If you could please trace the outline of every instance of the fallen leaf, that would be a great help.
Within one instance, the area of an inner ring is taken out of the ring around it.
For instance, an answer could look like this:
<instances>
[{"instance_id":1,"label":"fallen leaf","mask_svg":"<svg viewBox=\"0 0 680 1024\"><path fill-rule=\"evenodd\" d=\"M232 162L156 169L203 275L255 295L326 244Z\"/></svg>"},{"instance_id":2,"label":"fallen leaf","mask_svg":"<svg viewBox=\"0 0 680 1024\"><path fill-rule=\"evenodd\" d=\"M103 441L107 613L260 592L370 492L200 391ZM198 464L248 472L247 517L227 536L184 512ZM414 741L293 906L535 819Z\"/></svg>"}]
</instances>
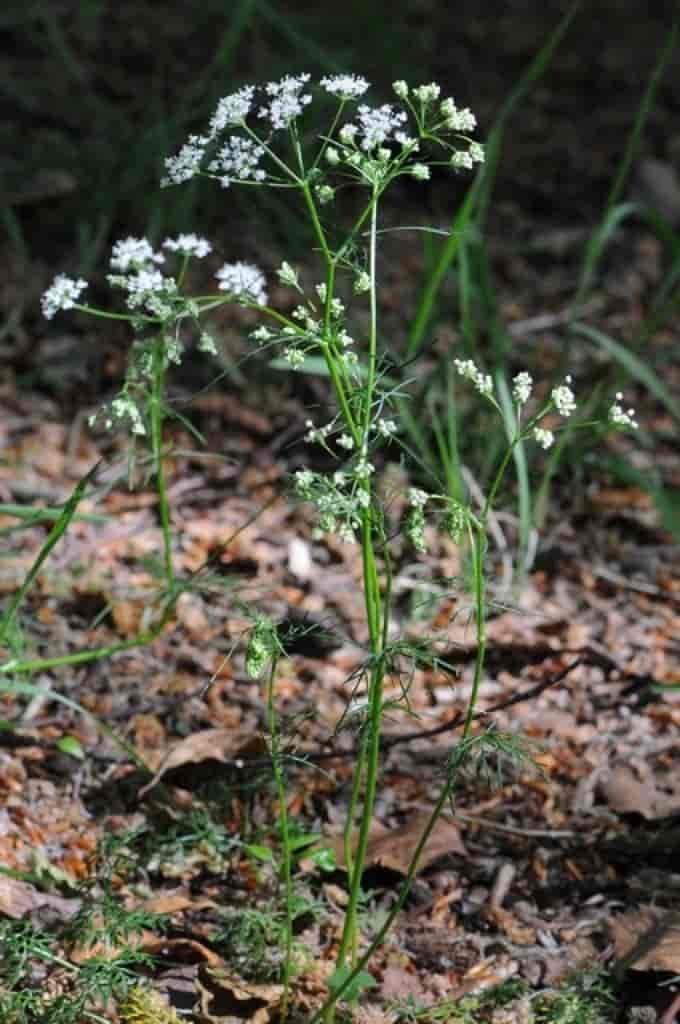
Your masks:
<instances>
[{"instance_id":1,"label":"fallen leaf","mask_svg":"<svg viewBox=\"0 0 680 1024\"><path fill-rule=\"evenodd\" d=\"M159 914L172 914L187 910L197 910L216 907L218 905L212 900L207 898L193 899L184 891L175 891L168 893L164 893L144 901L141 905L147 911Z\"/></svg>"},{"instance_id":2,"label":"fallen leaf","mask_svg":"<svg viewBox=\"0 0 680 1024\"><path fill-rule=\"evenodd\" d=\"M141 798L172 771L173 775L165 781L187 788L197 785L214 775L214 762L223 763L244 761L265 755L267 750L265 742L261 735L256 734L246 737L238 730L230 728L213 728L194 733L172 746L164 758L157 772L151 781L138 792ZM199 772L195 770L199 764L207 770ZM189 769L180 773L178 769Z\"/></svg>"},{"instance_id":3,"label":"fallen leaf","mask_svg":"<svg viewBox=\"0 0 680 1024\"><path fill-rule=\"evenodd\" d=\"M30 913L40 908L47 907L56 911L64 918L68 918L74 915L80 907L80 900L64 898L58 895L42 892L33 886L21 880L0 874L0 914L18 920Z\"/></svg>"},{"instance_id":4,"label":"fallen leaf","mask_svg":"<svg viewBox=\"0 0 680 1024\"><path fill-rule=\"evenodd\" d=\"M233 1024L235 1019L251 1022L251 1024L268 1024L271 1015L279 1006L283 992L283 986L248 983L224 969L202 968L197 983L201 1001L201 1010L206 1020L214 1024Z\"/></svg>"},{"instance_id":5,"label":"fallen leaf","mask_svg":"<svg viewBox=\"0 0 680 1024\"><path fill-rule=\"evenodd\" d=\"M642 971L655 970L680 974L680 913L665 911L657 907L644 906L614 917L609 922L615 950L620 966L629 969Z\"/></svg>"},{"instance_id":6,"label":"fallen leaf","mask_svg":"<svg viewBox=\"0 0 680 1024\"><path fill-rule=\"evenodd\" d=\"M427 811L413 816L405 826L396 829L388 830L377 822L372 825L368 841L366 860L366 867L380 867L406 875L417 846L430 816ZM417 872L423 871L441 857L452 853L467 857L467 852L461 839L457 825L441 817L437 822L420 856ZM342 836L332 841L338 867L344 868L344 856ZM353 837L352 846L356 849L358 833Z\"/></svg>"},{"instance_id":7,"label":"fallen leaf","mask_svg":"<svg viewBox=\"0 0 680 1024\"><path fill-rule=\"evenodd\" d=\"M680 789L677 785L670 787L668 792L660 788L657 779L650 777L644 781L640 780L632 768L624 762L619 762L613 766L612 770L600 785L601 790L611 808L619 813L637 813L648 820L654 820L672 815L680 809Z\"/></svg>"},{"instance_id":8,"label":"fallen leaf","mask_svg":"<svg viewBox=\"0 0 680 1024\"><path fill-rule=\"evenodd\" d=\"M381 995L383 999L402 1000L412 997L418 1002L422 1002L425 993L417 975L401 967L395 966L388 966L383 973L381 988Z\"/></svg>"}]
</instances>

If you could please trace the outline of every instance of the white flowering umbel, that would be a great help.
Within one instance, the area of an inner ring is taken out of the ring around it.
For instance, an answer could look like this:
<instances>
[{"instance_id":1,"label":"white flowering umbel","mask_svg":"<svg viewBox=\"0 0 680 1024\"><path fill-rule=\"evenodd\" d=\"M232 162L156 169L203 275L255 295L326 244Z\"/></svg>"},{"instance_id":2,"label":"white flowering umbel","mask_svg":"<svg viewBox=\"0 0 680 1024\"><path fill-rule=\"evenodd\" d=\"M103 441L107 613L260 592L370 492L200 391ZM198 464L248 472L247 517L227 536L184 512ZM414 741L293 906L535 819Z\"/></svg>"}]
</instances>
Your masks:
<instances>
[{"instance_id":1,"label":"white flowering umbel","mask_svg":"<svg viewBox=\"0 0 680 1024\"><path fill-rule=\"evenodd\" d=\"M531 375L523 370L513 377L511 393L516 415L517 433L512 442L513 446L526 439L532 439L546 451L554 444L555 434L552 428L555 416L566 420L576 412L578 405L572 386L572 376L567 374L563 383L552 388L549 400L523 422L522 418L527 404L532 397L534 384ZM501 412L501 407L494 395L492 376L483 373L472 360L454 359L454 366L460 376L470 381L478 392ZM633 409L624 410L622 406L623 394L619 391L608 412L608 425L618 429L638 427ZM546 417L551 417L549 428L540 422ZM584 427L594 425L589 422L580 425Z\"/></svg>"}]
</instances>

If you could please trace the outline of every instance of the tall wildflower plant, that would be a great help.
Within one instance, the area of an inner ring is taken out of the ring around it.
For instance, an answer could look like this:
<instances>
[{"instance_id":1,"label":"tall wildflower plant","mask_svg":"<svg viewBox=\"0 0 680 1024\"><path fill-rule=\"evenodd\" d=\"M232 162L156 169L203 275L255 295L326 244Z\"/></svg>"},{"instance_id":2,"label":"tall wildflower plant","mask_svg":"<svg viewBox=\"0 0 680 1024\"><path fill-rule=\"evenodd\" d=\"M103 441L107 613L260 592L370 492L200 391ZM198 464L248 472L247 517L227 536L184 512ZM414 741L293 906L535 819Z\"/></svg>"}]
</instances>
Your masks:
<instances>
[{"instance_id":1,"label":"tall wildflower plant","mask_svg":"<svg viewBox=\"0 0 680 1024\"><path fill-rule=\"evenodd\" d=\"M122 422L135 437L150 443L158 487L167 586L174 586L170 516L164 480L162 438L165 374L170 365L181 361L192 328L203 351L214 352L215 344L204 323L209 312L224 303L236 303L258 312L263 322L251 333L255 347L279 347L292 370L299 369L311 355L323 357L332 386L334 405L325 422L307 422L307 439L337 460L328 474L304 468L295 474L294 489L300 499L317 507L319 529L361 546L369 654L366 663L367 696L345 832L349 895L336 969L329 982L329 998L319 1014L331 1021L338 998L352 998L367 983L364 968L405 902L420 857L440 813L451 796L463 757L483 739L473 734L474 710L484 663L486 523L514 448L527 439L549 448L561 420L571 415L576 405L569 379L550 393L530 415L533 382L526 372L514 378L512 395L517 422L482 509L474 510L451 496L410 488L404 529L415 550L425 550L427 516L472 551L477 652L472 689L459 741L450 757L449 768L396 903L368 948L359 949L358 915L362 878L379 777L385 677L400 656L390 631L392 569L385 513L375 486L375 457L382 445L400 440L394 394L381 387L379 315L380 250L378 245L381 204L385 193L399 177L427 183L435 166L466 173L484 160L483 147L471 137L477 124L471 111L442 96L436 83L412 87L401 81L393 83L394 101L371 107L362 100L370 84L358 75L335 75L313 85L305 73L260 86L246 86L220 101L204 134L192 135L177 154L166 159L163 187L176 186L201 176L228 190L236 186L289 189L305 214L321 267L317 282L306 291L295 268L285 261L276 272L279 283L298 293L300 301L289 315L270 306L264 272L246 261L226 263L217 272L215 293L190 298L183 288L188 261L206 256L211 244L193 234L168 240L156 251L146 239L127 239L114 246L109 281L124 294L127 313L109 314L80 303L86 282L59 276L42 300L46 317L69 307L129 319L137 337L121 392L102 416L107 427ZM269 726L280 806L286 802L273 710L277 649L270 629L258 624L251 641L247 668L253 676L268 669L267 697ZM470 360L456 360L454 369L502 414L491 377ZM368 336L358 345L352 336L341 277L350 281L354 302L367 304ZM332 107L326 133L311 139L304 128L304 114L316 96ZM351 187L361 196L353 221L342 228L333 212L338 190ZM624 410L617 395L609 416L614 427L635 427L632 410ZM173 274L166 271L170 258L180 261ZM284 812L281 837L286 844L287 823ZM358 843L351 839L358 821Z\"/></svg>"}]
</instances>

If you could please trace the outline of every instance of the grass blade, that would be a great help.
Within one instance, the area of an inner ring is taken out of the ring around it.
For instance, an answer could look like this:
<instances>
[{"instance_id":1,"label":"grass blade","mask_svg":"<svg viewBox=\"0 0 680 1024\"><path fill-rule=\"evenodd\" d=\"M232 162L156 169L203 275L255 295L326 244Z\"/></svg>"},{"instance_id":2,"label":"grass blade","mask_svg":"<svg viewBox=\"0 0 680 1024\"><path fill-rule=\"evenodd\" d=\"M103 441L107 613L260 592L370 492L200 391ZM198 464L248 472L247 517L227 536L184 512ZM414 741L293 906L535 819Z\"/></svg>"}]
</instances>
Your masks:
<instances>
[{"instance_id":1,"label":"grass blade","mask_svg":"<svg viewBox=\"0 0 680 1024\"><path fill-rule=\"evenodd\" d=\"M576 323L571 326L570 331L590 341L603 349L616 360L629 376L645 386L666 408L675 419L680 421L680 403L671 393L652 368L633 352L601 331L582 323Z\"/></svg>"},{"instance_id":2,"label":"grass blade","mask_svg":"<svg viewBox=\"0 0 680 1024\"><path fill-rule=\"evenodd\" d=\"M96 474L101 463L101 459L79 482L64 507L27 574L20 588L11 600L0 621L0 643L3 643L6 635L11 626L17 611L27 592L35 580L42 565L68 528L75 514L78 505L83 497L87 487Z\"/></svg>"}]
</instances>

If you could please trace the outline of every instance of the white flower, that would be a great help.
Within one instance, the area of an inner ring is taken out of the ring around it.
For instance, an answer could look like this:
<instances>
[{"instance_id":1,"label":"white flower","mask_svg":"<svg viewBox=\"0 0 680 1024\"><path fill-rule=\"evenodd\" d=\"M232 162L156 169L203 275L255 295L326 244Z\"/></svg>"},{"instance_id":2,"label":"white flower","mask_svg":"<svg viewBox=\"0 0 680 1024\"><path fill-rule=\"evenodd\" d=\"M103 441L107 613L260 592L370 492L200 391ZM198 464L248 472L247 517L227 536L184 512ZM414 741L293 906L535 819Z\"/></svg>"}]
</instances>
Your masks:
<instances>
[{"instance_id":1,"label":"white flower","mask_svg":"<svg viewBox=\"0 0 680 1024\"><path fill-rule=\"evenodd\" d=\"M259 305L267 305L266 283L264 275L258 267L244 262L239 261L231 264L226 263L217 271L215 275L219 282L219 289L233 294L234 297L246 301L251 301Z\"/></svg>"},{"instance_id":2,"label":"white flower","mask_svg":"<svg viewBox=\"0 0 680 1024\"><path fill-rule=\"evenodd\" d=\"M280 282L282 285L295 288L295 289L300 290L298 271L290 265L287 261L283 261L281 265L276 272Z\"/></svg>"},{"instance_id":3,"label":"white flower","mask_svg":"<svg viewBox=\"0 0 680 1024\"><path fill-rule=\"evenodd\" d=\"M137 269L149 263L163 263L166 257L161 253L156 253L147 239L129 237L114 243L110 263L111 269L118 270L124 273L130 268Z\"/></svg>"},{"instance_id":4,"label":"white flower","mask_svg":"<svg viewBox=\"0 0 680 1024\"><path fill-rule=\"evenodd\" d=\"M188 140L182 147L177 155L165 158L164 162L167 174L161 181L161 187L167 187L174 184L179 184L192 178L199 173L201 163L205 154L206 147L211 140L205 136L191 135Z\"/></svg>"},{"instance_id":5,"label":"white flower","mask_svg":"<svg viewBox=\"0 0 680 1024\"><path fill-rule=\"evenodd\" d=\"M371 285L371 279L369 274L365 271L360 271L357 275L354 282L353 288L354 294L362 294L368 291Z\"/></svg>"},{"instance_id":6,"label":"white flower","mask_svg":"<svg viewBox=\"0 0 680 1024\"><path fill-rule=\"evenodd\" d=\"M397 431L397 425L394 420L386 420L382 418L378 420L377 427L377 433L381 436L386 438L394 435Z\"/></svg>"},{"instance_id":7,"label":"white flower","mask_svg":"<svg viewBox=\"0 0 680 1024\"><path fill-rule=\"evenodd\" d=\"M73 308L80 294L87 286L87 282L83 279L74 279L62 274L58 274L51 285L41 297L41 305L43 316L47 319L52 319L57 311Z\"/></svg>"},{"instance_id":8,"label":"white flower","mask_svg":"<svg viewBox=\"0 0 680 1024\"><path fill-rule=\"evenodd\" d=\"M355 99L364 94L369 87L368 81L361 76L346 74L344 75L341 74L333 76L328 76L321 79L320 84L328 93L344 100L348 100Z\"/></svg>"},{"instance_id":9,"label":"white flower","mask_svg":"<svg viewBox=\"0 0 680 1024\"><path fill-rule=\"evenodd\" d=\"M428 494L422 490L415 488L410 488L408 492L408 501L411 507L416 508L423 508L429 499Z\"/></svg>"},{"instance_id":10,"label":"white flower","mask_svg":"<svg viewBox=\"0 0 680 1024\"><path fill-rule=\"evenodd\" d=\"M167 238L163 243L163 247L186 256L192 255L198 258L202 258L209 254L212 250L212 246L208 240L193 233L181 234L175 239Z\"/></svg>"},{"instance_id":11,"label":"white flower","mask_svg":"<svg viewBox=\"0 0 680 1024\"><path fill-rule=\"evenodd\" d=\"M554 442L554 435L552 431L538 427L536 427L533 432L534 440L543 448L547 450L551 447Z\"/></svg>"},{"instance_id":12,"label":"white flower","mask_svg":"<svg viewBox=\"0 0 680 1024\"><path fill-rule=\"evenodd\" d=\"M268 341L273 337L273 333L265 326L261 325L251 333L250 337L257 342L264 343Z\"/></svg>"},{"instance_id":13,"label":"white flower","mask_svg":"<svg viewBox=\"0 0 680 1024\"><path fill-rule=\"evenodd\" d=\"M398 80L392 83L392 88L397 97L405 101L409 94L409 88L407 83L403 80Z\"/></svg>"},{"instance_id":14,"label":"white flower","mask_svg":"<svg viewBox=\"0 0 680 1024\"><path fill-rule=\"evenodd\" d=\"M310 103L312 99L311 95L301 92L310 78L310 74L302 74L298 76L284 76L280 81L267 83L264 90L271 99L268 105L260 108L259 113L260 117L269 121L273 129L279 129L286 128L297 117L301 115L306 105Z\"/></svg>"},{"instance_id":15,"label":"white flower","mask_svg":"<svg viewBox=\"0 0 680 1024\"><path fill-rule=\"evenodd\" d=\"M360 458L354 467L354 474L357 480L366 481L375 470L375 468L372 463L368 462L365 458Z\"/></svg>"},{"instance_id":16,"label":"white flower","mask_svg":"<svg viewBox=\"0 0 680 1024\"><path fill-rule=\"evenodd\" d=\"M230 136L208 165L208 171L213 174L222 175L220 182L223 187L229 187L232 180L241 181L253 180L260 183L266 179L266 172L257 166L265 153L264 148L252 140L239 136Z\"/></svg>"},{"instance_id":17,"label":"white flower","mask_svg":"<svg viewBox=\"0 0 680 1024\"><path fill-rule=\"evenodd\" d=\"M299 349L292 347L287 347L283 353L284 358L293 370L299 369L305 362L305 353Z\"/></svg>"},{"instance_id":18,"label":"white flower","mask_svg":"<svg viewBox=\"0 0 680 1024\"><path fill-rule=\"evenodd\" d=\"M461 133L468 133L474 130L476 126L476 118L469 108L457 109L454 100L450 98L443 101L440 107L441 113L444 115L446 126L449 130Z\"/></svg>"},{"instance_id":19,"label":"white flower","mask_svg":"<svg viewBox=\"0 0 680 1024\"><path fill-rule=\"evenodd\" d=\"M341 447L347 450L352 450L355 446L354 441L351 436L343 433L337 440L337 444Z\"/></svg>"},{"instance_id":20,"label":"white flower","mask_svg":"<svg viewBox=\"0 0 680 1024\"><path fill-rule=\"evenodd\" d=\"M640 426L635 419L635 409L629 408L626 412L620 404L623 399L623 392L617 392L615 397L616 399L609 409L608 419L611 424L617 428L628 427L636 429Z\"/></svg>"},{"instance_id":21,"label":"white flower","mask_svg":"<svg viewBox=\"0 0 680 1024\"><path fill-rule=\"evenodd\" d=\"M167 283L173 279L164 277L162 273L156 268L142 268L138 272L123 279L125 283L124 286L130 295L145 295L149 293L161 292L172 289L167 287Z\"/></svg>"},{"instance_id":22,"label":"white flower","mask_svg":"<svg viewBox=\"0 0 680 1024\"><path fill-rule=\"evenodd\" d=\"M454 365L459 375L471 381L474 385L478 392L487 397L491 397L493 390L493 382L490 375L486 375L479 371L475 364L472 360L466 360L454 359Z\"/></svg>"},{"instance_id":23,"label":"white flower","mask_svg":"<svg viewBox=\"0 0 680 1024\"><path fill-rule=\"evenodd\" d=\"M328 146L325 151L325 158L331 166L336 166L340 161L340 155L337 149L332 146Z\"/></svg>"},{"instance_id":24,"label":"white flower","mask_svg":"<svg viewBox=\"0 0 680 1024\"><path fill-rule=\"evenodd\" d=\"M426 164L420 163L416 163L411 168L411 174L416 180L425 181L430 179L430 169Z\"/></svg>"},{"instance_id":25,"label":"white flower","mask_svg":"<svg viewBox=\"0 0 680 1024\"><path fill-rule=\"evenodd\" d=\"M345 125L341 132L341 138L345 141L343 135L351 126L361 135L360 148L368 153L381 146L393 136L407 120L406 113L389 104L385 104L374 109L362 104L358 109L357 118L358 126Z\"/></svg>"},{"instance_id":26,"label":"white flower","mask_svg":"<svg viewBox=\"0 0 680 1024\"><path fill-rule=\"evenodd\" d=\"M570 375L567 375L564 384L552 390L551 396L556 408L560 415L567 417L576 409L576 403L574 394L570 386L572 379Z\"/></svg>"},{"instance_id":27,"label":"white flower","mask_svg":"<svg viewBox=\"0 0 680 1024\"><path fill-rule=\"evenodd\" d=\"M469 149L469 157L473 163L483 163L485 159L485 153L484 148L479 142L471 142Z\"/></svg>"},{"instance_id":28,"label":"white flower","mask_svg":"<svg viewBox=\"0 0 680 1024\"><path fill-rule=\"evenodd\" d=\"M111 403L110 409L113 416L118 420L123 420L128 419L130 422L132 433L141 436L145 435L146 431L140 411L132 399L126 394L122 394L115 398Z\"/></svg>"},{"instance_id":29,"label":"white flower","mask_svg":"<svg viewBox=\"0 0 680 1024\"><path fill-rule=\"evenodd\" d=\"M440 92L440 86L435 83L431 83L428 85L422 85L413 89L413 94L417 99L423 103L429 103L439 98Z\"/></svg>"},{"instance_id":30,"label":"white flower","mask_svg":"<svg viewBox=\"0 0 680 1024\"><path fill-rule=\"evenodd\" d=\"M450 161L451 166L457 169L472 169L473 165L473 161L470 153L465 151L459 150L454 153Z\"/></svg>"},{"instance_id":31,"label":"white flower","mask_svg":"<svg viewBox=\"0 0 680 1024\"><path fill-rule=\"evenodd\" d=\"M340 129L339 136L341 141L345 144L351 144L354 140L358 131L358 127L352 123L346 124Z\"/></svg>"},{"instance_id":32,"label":"white flower","mask_svg":"<svg viewBox=\"0 0 680 1024\"><path fill-rule=\"evenodd\" d=\"M216 356L218 354L215 339L209 333L205 331L201 333L198 344L199 351Z\"/></svg>"},{"instance_id":33,"label":"white flower","mask_svg":"<svg viewBox=\"0 0 680 1024\"><path fill-rule=\"evenodd\" d=\"M241 124L245 121L251 109L255 90L253 86L245 86L236 92L220 100L210 122L211 138L213 138L226 127Z\"/></svg>"},{"instance_id":34,"label":"white flower","mask_svg":"<svg viewBox=\"0 0 680 1024\"><path fill-rule=\"evenodd\" d=\"M533 383L531 375L527 371L522 371L515 376L513 380L513 386L512 393L516 403L523 406L531 396Z\"/></svg>"}]
</instances>

